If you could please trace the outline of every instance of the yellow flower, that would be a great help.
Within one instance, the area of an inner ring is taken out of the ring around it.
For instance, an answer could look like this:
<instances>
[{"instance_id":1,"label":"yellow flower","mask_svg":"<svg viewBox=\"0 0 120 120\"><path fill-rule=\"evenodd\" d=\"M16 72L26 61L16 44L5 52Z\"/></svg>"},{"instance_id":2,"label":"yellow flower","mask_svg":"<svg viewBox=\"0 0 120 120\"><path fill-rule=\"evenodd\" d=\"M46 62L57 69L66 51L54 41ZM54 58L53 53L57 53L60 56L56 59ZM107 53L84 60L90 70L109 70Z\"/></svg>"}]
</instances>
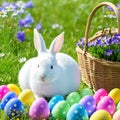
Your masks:
<instances>
[{"instance_id":1,"label":"yellow flower","mask_svg":"<svg viewBox=\"0 0 120 120\"><path fill-rule=\"evenodd\" d=\"M3 15L5 13L1 12L0 11L0 15Z\"/></svg>"},{"instance_id":2,"label":"yellow flower","mask_svg":"<svg viewBox=\"0 0 120 120\"><path fill-rule=\"evenodd\" d=\"M32 31L28 28L27 27L26 32L30 32Z\"/></svg>"}]
</instances>

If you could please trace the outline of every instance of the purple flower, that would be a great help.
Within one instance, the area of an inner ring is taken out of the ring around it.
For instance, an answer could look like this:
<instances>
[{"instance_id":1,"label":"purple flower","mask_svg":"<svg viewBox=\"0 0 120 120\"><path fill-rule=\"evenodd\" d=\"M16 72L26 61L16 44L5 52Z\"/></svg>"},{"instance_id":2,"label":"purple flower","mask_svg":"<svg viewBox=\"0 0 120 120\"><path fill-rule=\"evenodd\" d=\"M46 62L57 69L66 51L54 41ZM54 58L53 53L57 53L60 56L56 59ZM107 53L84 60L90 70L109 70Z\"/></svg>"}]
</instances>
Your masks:
<instances>
[{"instance_id":1,"label":"purple flower","mask_svg":"<svg viewBox=\"0 0 120 120\"><path fill-rule=\"evenodd\" d=\"M37 31L38 30L41 30L42 28L41 22L40 24L39 22L36 26Z\"/></svg>"},{"instance_id":2,"label":"purple flower","mask_svg":"<svg viewBox=\"0 0 120 120\"><path fill-rule=\"evenodd\" d=\"M116 7L120 8L120 3L116 5L118 6Z\"/></svg>"},{"instance_id":3,"label":"purple flower","mask_svg":"<svg viewBox=\"0 0 120 120\"><path fill-rule=\"evenodd\" d=\"M26 39L25 36L25 32L23 31L19 31L17 34L17 39L22 42Z\"/></svg>"},{"instance_id":4,"label":"purple flower","mask_svg":"<svg viewBox=\"0 0 120 120\"><path fill-rule=\"evenodd\" d=\"M10 4L7 2L3 2L2 5L3 8L5 8Z\"/></svg>"},{"instance_id":5,"label":"purple flower","mask_svg":"<svg viewBox=\"0 0 120 120\"><path fill-rule=\"evenodd\" d=\"M34 5L33 4L32 0L29 0L25 5L26 8L33 8Z\"/></svg>"},{"instance_id":6,"label":"purple flower","mask_svg":"<svg viewBox=\"0 0 120 120\"><path fill-rule=\"evenodd\" d=\"M113 50L111 50L107 49L104 54L107 56L111 56L113 54Z\"/></svg>"},{"instance_id":7,"label":"purple flower","mask_svg":"<svg viewBox=\"0 0 120 120\"><path fill-rule=\"evenodd\" d=\"M27 27L25 28L29 27L30 27L30 26L34 21L34 20L30 13L28 13L28 14L25 18L20 20L18 24L19 24L20 27Z\"/></svg>"}]
</instances>

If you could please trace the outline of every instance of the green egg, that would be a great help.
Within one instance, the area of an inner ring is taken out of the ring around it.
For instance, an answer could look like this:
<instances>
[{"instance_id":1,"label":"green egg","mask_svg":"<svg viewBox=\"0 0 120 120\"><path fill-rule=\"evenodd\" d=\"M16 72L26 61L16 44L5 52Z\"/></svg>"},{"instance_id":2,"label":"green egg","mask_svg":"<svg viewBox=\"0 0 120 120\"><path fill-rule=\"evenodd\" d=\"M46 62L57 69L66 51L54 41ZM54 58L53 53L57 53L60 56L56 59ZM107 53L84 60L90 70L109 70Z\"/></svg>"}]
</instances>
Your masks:
<instances>
[{"instance_id":1,"label":"green egg","mask_svg":"<svg viewBox=\"0 0 120 120\"><path fill-rule=\"evenodd\" d=\"M52 111L52 116L56 118L58 120L65 120L66 118L66 114L67 116L68 111L70 108L70 106L68 102L64 100L59 102L55 105L55 106Z\"/></svg>"},{"instance_id":2,"label":"green egg","mask_svg":"<svg viewBox=\"0 0 120 120\"><path fill-rule=\"evenodd\" d=\"M116 108L118 110L120 110L120 101L119 101Z\"/></svg>"},{"instance_id":3,"label":"green egg","mask_svg":"<svg viewBox=\"0 0 120 120\"><path fill-rule=\"evenodd\" d=\"M87 95L89 95L93 96L94 93L93 92L90 88L84 88L80 93L80 94L82 98Z\"/></svg>"},{"instance_id":4,"label":"green egg","mask_svg":"<svg viewBox=\"0 0 120 120\"><path fill-rule=\"evenodd\" d=\"M75 92L70 93L67 97L66 100L71 106L74 104L79 102L81 98L79 93Z\"/></svg>"}]
</instances>

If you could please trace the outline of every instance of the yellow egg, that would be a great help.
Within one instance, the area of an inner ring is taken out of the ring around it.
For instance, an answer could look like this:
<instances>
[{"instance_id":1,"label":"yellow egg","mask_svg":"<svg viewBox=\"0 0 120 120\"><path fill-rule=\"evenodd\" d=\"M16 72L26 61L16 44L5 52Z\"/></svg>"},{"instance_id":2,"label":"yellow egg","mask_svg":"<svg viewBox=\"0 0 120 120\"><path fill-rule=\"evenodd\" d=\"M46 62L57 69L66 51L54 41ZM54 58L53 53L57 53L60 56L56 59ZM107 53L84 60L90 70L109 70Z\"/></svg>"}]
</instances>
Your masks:
<instances>
[{"instance_id":1,"label":"yellow egg","mask_svg":"<svg viewBox=\"0 0 120 120\"><path fill-rule=\"evenodd\" d=\"M15 92L18 96L20 93L20 88L14 84L8 84L7 87L8 87L10 91Z\"/></svg>"},{"instance_id":2,"label":"yellow egg","mask_svg":"<svg viewBox=\"0 0 120 120\"><path fill-rule=\"evenodd\" d=\"M35 98L33 93L30 89L26 89L24 90L19 94L18 99L21 100L22 103L29 106L34 102Z\"/></svg>"},{"instance_id":3,"label":"yellow egg","mask_svg":"<svg viewBox=\"0 0 120 120\"><path fill-rule=\"evenodd\" d=\"M119 110L115 112L113 116L113 120L120 120L120 110Z\"/></svg>"},{"instance_id":4,"label":"yellow egg","mask_svg":"<svg viewBox=\"0 0 120 120\"><path fill-rule=\"evenodd\" d=\"M112 120L112 119L110 115L107 111L103 110L96 110L98 111L94 112L90 118L90 120Z\"/></svg>"},{"instance_id":5,"label":"yellow egg","mask_svg":"<svg viewBox=\"0 0 120 120\"><path fill-rule=\"evenodd\" d=\"M120 89L116 88L115 88L111 90L108 95L109 96L114 100L115 104L117 104L120 100Z\"/></svg>"}]
</instances>

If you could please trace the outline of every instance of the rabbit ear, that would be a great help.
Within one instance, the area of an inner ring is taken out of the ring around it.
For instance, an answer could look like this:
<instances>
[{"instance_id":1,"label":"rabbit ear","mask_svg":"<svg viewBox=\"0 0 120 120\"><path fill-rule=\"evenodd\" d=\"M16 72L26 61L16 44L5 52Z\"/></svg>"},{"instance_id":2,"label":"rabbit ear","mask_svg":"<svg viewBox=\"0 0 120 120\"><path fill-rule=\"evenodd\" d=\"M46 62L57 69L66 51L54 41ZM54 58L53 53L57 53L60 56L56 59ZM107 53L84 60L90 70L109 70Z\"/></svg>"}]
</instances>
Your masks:
<instances>
[{"instance_id":1,"label":"rabbit ear","mask_svg":"<svg viewBox=\"0 0 120 120\"><path fill-rule=\"evenodd\" d=\"M57 36L53 41L50 46L49 50L53 53L56 53L60 51L62 47L64 40L64 32L63 32Z\"/></svg>"},{"instance_id":2,"label":"rabbit ear","mask_svg":"<svg viewBox=\"0 0 120 120\"><path fill-rule=\"evenodd\" d=\"M34 29L34 43L35 49L39 52L37 53L46 51L46 46L42 36L41 37L41 33L40 35L36 29Z\"/></svg>"}]
</instances>

